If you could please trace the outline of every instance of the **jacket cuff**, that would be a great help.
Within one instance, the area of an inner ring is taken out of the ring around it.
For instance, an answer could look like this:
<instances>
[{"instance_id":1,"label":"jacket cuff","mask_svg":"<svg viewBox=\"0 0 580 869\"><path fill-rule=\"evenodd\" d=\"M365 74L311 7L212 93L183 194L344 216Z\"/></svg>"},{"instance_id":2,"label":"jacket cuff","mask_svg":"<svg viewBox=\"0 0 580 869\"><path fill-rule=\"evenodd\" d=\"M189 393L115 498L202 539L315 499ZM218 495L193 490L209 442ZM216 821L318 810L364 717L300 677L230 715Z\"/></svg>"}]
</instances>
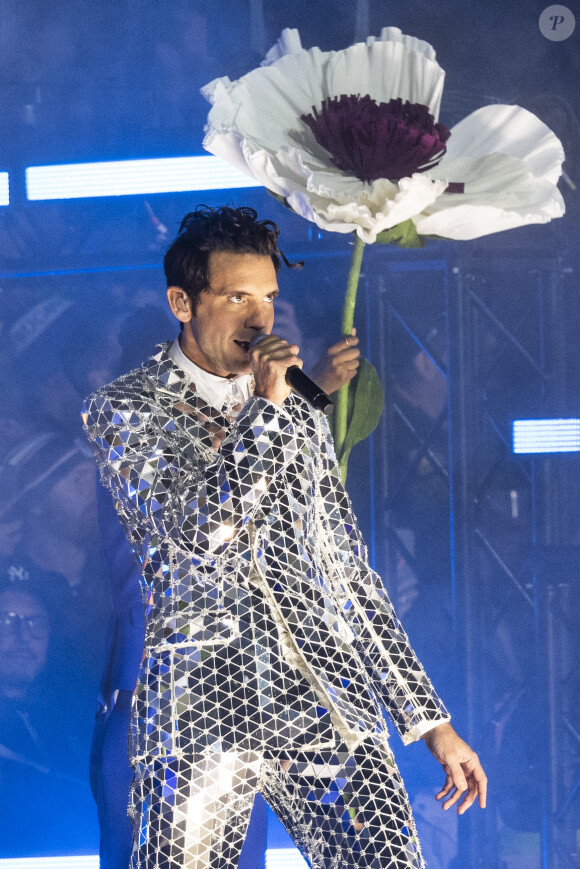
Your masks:
<instances>
[{"instance_id":1,"label":"jacket cuff","mask_svg":"<svg viewBox=\"0 0 580 869\"><path fill-rule=\"evenodd\" d=\"M420 740L431 730L440 725L451 721L451 716L448 715L435 720L421 721L410 728L402 737L403 744L408 745Z\"/></svg>"}]
</instances>

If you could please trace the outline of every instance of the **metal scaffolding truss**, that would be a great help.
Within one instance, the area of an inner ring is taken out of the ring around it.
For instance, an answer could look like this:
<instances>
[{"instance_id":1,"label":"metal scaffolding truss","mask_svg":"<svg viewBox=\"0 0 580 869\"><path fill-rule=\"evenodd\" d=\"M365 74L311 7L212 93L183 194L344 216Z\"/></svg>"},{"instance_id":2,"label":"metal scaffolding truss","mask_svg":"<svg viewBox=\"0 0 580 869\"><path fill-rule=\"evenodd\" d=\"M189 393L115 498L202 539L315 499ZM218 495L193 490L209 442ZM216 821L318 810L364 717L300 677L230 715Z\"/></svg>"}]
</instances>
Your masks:
<instances>
[{"instance_id":1,"label":"metal scaffolding truss","mask_svg":"<svg viewBox=\"0 0 580 869\"><path fill-rule=\"evenodd\" d=\"M456 721L482 755L490 772L491 804L483 822L474 814L463 828L466 840L461 849L470 866L500 867L511 837L530 851L530 865L555 869L576 865L576 832L580 825L580 741L573 709L578 697L577 646L580 552L574 491L580 473L576 456L523 457L512 454L511 423L516 418L571 416L567 382L573 378L567 352L566 271L557 257L540 259L515 253L459 259L454 247L450 257L390 258L381 271L378 337L388 406L381 440L387 557L400 611L437 683L459 711ZM425 634L445 635L450 630L456 665L442 664ZM443 403L438 397L445 379Z\"/></svg>"}]
</instances>

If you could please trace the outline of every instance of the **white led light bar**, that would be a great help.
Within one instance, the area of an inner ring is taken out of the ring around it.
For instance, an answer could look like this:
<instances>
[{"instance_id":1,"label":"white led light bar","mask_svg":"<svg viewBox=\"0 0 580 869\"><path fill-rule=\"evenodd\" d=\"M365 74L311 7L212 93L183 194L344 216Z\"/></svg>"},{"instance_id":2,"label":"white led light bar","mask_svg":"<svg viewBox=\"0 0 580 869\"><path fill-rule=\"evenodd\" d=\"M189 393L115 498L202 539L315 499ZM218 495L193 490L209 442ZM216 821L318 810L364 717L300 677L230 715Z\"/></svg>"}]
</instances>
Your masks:
<instances>
[{"instance_id":1,"label":"white led light bar","mask_svg":"<svg viewBox=\"0 0 580 869\"><path fill-rule=\"evenodd\" d=\"M267 849L265 853L265 869L308 869L308 865L298 850L292 846L288 848L274 849Z\"/></svg>"},{"instance_id":2,"label":"white led light bar","mask_svg":"<svg viewBox=\"0 0 580 869\"><path fill-rule=\"evenodd\" d=\"M580 451L580 419L531 419L529 420L514 420L512 429L513 439L513 453L518 454L567 453Z\"/></svg>"},{"instance_id":3,"label":"white led light bar","mask_svg":"<svg viewBox=\"0 0 580 869\"><path fill-rule=\"evenodd\" d=\"M60 856L0 859L0 869L99 869L99 855L81 855L79 856ZM265 869L308 869L307 864L304 859L295 847L276 849L268 849L265 853Z\"/></svg>"},{"instance_id":4,"label":"white led light bar","mask_svg":"<svg viewBox=\"0 0 580 869\"><path fill-rule=\"evenodd\" d=\"M78 856L60 856L0 859L0 869L99 869L99 855L80 855Z\"/></svg>"},{"instance_id":5,"label":"white led light bar","mask_svg":"<svg viewBox=\"0 0 580 869\"><path fill-rule=\"evenodd\" d=\"M180 192L256 187L262 186L259 182L238 170L222 159L214 156L183 157L40 166L29 167L25 170L27 199L32 201Z\"/></svg>"},{"instance_id":6,"label":"white led light bar","mask_svg":"<svg viewBox=\"0 0 580 869\"><path fill-rule=\"evenodd\" d=\"M9 172L0 172L0 206L4 206L9 205Z\"/></svg>"}]
</instances>

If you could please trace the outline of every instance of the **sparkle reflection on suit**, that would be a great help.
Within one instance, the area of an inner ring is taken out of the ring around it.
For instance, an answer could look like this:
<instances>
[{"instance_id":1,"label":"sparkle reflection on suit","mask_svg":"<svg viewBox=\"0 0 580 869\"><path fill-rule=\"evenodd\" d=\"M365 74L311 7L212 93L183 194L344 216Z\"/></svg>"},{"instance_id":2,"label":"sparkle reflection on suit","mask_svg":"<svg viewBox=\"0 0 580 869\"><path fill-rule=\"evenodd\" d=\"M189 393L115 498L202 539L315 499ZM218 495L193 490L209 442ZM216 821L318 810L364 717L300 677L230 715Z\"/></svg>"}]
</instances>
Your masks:
<instances>
[{"instance_id":1,"label":"sparkle reflection on suit","mask_svg":"<svg viewBox=\"0 0 580 869\"><path fill-rule=\"evenodd\" d=\"M195 385L171 359L166 344L143 366L90 396L82 415L106 486L111 491L133 547L142 564L147 620L144 655L133 705L131 753L136 772L131 809L135 828L133 867L233 867L236 863L255 791L260 790L284 822L309 863L316 867L361 866L419 867L423 865L406 796L388 745L382 709L386 709L405 742L411 742L448 716L410 646L378 576L369 568L365 548L340 479L326 420L293 394L281 408L260 397L251 397L234 421L196 395Z\"/></svg>"}]
</instances>

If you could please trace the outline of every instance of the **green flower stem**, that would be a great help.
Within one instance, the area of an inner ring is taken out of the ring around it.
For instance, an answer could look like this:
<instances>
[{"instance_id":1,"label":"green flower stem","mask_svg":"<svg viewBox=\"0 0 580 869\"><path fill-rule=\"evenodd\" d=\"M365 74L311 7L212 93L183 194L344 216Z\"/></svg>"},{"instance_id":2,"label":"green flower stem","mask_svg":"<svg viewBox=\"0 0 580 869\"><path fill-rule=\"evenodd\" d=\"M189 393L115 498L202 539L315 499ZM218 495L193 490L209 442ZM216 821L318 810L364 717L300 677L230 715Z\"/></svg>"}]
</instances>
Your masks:
<instances>
[{"instance_id":1,"label":"green flower stem","mask_svg":"<svg viewBox=\"0 0 580 869\"><path fill-rule=\"evenodd\" d=\"M351 256L351 262L348 276L342 316L342 334L346 336L351 334L353 326L357 292L365 243L356 234ZM336 453L340 461L342 451L346 436L348 421L348 397L349 383L338 390L335 404L334 421L334 436Z\"/></svg>"}]
</instances>

